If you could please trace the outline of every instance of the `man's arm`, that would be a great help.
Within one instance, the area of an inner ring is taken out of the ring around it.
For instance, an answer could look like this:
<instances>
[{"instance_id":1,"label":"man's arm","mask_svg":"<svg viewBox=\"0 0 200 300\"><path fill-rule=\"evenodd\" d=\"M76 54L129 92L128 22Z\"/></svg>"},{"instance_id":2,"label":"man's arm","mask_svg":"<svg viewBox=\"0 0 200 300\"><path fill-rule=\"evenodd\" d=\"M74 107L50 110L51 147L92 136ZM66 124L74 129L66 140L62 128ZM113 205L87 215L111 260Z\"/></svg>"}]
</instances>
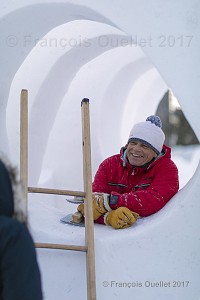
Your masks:
<instances>
[{"instance_id":1,"label":"man's arm","mask_svg":"<svg viewBox=\"0 0 200 300\"><path fill-rule=\"evenodd\" d=\"M109 195L110 192L108 184L107 173L108 163L108 159L106 159L100 164L98 169L95 175L94 180L92 186L92 188L93 192L106 193L108 193Z\"/></svg>"},{"instance_id":2,"label":"man's arm","mask_svg":"<svg viewBox=\"0 0 200 300\"><path fill-rule=\"evenodd\" d=\"M116 209L123 206L128 208L132 211L137 212L141 216L148 216L160 210L178 191L179 186L178 177L178 170L171 160L170 163L166 166L161 167L156 170L153 181L149 187L143 190L133 191L129 193L121 194L114 192L111 193L110 204L111 209Z\"/></svg>"}]
</instances>

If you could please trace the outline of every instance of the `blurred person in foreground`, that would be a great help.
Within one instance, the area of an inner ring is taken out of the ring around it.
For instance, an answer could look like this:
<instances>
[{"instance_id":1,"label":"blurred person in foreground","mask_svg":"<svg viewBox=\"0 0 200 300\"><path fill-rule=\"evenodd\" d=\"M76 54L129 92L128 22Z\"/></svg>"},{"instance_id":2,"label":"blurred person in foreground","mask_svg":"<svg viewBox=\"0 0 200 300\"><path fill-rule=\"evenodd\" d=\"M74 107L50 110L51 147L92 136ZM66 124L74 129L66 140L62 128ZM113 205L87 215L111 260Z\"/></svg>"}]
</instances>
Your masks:
<instances>
[{"instance_id":1,"label":"blurred person in foreground","mask_svg":"<svg viewBox=\"0 0 200 300\"><path fill-rule=\"evenodd\" d=\"M93 211L94 221L101 224L111 225L114 229L120 229L129 227L135 223L138 217L146 217L155 213L162 209L171 198L178 192L179 186L178 171L176 166L171 159L171 150L168 146L164 145L165 136L162 130L162 122L158 116L153 115L147 118L145 122L141 122L134 125L130 133L127 144L121 148L120 154L112 156L104 160L100 165L95 175L92 187L93 193ZM84 215L84 204L78 205L78 211Z\"/></svg>"},{"instance_id":2,"label":"blurred person in foreground","mask_svg":"<svg viewBox=\"0 0 200 300\"><path fill-rule=\"evenodd\" d=\"M25 224L26 220L24 205L23 195L21 187L17 179L16 171L5 158L1 154L0 161L0 300L42 300L41 278L36 256L33 240Z\"/></svg>"}]
</instances>

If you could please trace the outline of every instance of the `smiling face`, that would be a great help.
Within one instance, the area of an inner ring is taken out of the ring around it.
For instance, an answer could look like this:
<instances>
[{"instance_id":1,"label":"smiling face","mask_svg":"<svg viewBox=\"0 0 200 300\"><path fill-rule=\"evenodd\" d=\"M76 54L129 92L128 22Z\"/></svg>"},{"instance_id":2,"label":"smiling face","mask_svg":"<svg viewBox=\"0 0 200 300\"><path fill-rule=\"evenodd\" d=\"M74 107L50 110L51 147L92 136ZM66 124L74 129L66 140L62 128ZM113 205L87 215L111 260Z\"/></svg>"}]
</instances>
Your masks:
<instances>
[{"instance_id":1,"label":"smiling face","mask_svg":"<svg viewBox=\"0 0 200 300\"><path fill-rule=\"evenodd\" d=\"M151 161L152 159L157 157L157 154L151 148L144 144L138 141L131 141L133 142L129 142L127 148L127 157L130 164L136 166L141 166Z\"/></svg>"}]
</instances>

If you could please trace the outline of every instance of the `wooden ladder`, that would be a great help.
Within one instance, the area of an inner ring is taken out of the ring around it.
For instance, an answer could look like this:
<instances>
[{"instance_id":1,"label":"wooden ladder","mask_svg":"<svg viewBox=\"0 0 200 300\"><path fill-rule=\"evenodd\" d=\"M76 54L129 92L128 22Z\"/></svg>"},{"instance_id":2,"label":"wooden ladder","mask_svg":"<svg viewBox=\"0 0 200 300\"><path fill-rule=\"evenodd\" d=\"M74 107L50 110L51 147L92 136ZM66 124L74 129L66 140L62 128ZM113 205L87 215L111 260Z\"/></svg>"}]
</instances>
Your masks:
<instances>
[{"instance_id":1,"label":"wooden ladder","mask_svg":"<svg viewBox=\"0 0 200 300\"><path fill-rule=\"evenodd\" d=\"M81 246L60 244L44 243L35 243L36 248L60 249L86 252L87 289L87 300L96 300L96 290L95 267L94 235L93 209L92 200L92 182L91 159L90 127L89 102L88 98L84 98L81 103L82 123L83 160L83 169L84 191L76 191L30 187L28 185L28 91L23 89L20 96L20 178L24 188L24 195L27 208L28 193L38 193L62 195L80 196L85 198L85 245Z\"/></svg>"}]
</instances>

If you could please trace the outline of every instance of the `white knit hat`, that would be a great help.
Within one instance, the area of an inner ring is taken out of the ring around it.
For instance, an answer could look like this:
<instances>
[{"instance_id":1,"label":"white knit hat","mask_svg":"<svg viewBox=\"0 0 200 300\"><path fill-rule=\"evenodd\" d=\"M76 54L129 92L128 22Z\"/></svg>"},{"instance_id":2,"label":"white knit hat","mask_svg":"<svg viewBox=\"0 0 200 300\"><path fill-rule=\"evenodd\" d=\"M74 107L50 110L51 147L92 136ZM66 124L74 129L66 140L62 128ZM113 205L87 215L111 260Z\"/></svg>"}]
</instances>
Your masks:
<instances>
[{"instance_id":1,"label":"white knit hat","mask_svg":"<svg viewBox=\"0 0 200 300\"><path fill-rule=\"evenodd\" d=\"M152 149L158 154L162 151L163 143L164 145L165 135L161 128L162 128L162 123L159 117L155 115L152 115L147 118L145 122L141 122L134 125L131 131L129 136L128 143L136 140L141 142L145 144Z\"/></svg>"}]
</instances>

